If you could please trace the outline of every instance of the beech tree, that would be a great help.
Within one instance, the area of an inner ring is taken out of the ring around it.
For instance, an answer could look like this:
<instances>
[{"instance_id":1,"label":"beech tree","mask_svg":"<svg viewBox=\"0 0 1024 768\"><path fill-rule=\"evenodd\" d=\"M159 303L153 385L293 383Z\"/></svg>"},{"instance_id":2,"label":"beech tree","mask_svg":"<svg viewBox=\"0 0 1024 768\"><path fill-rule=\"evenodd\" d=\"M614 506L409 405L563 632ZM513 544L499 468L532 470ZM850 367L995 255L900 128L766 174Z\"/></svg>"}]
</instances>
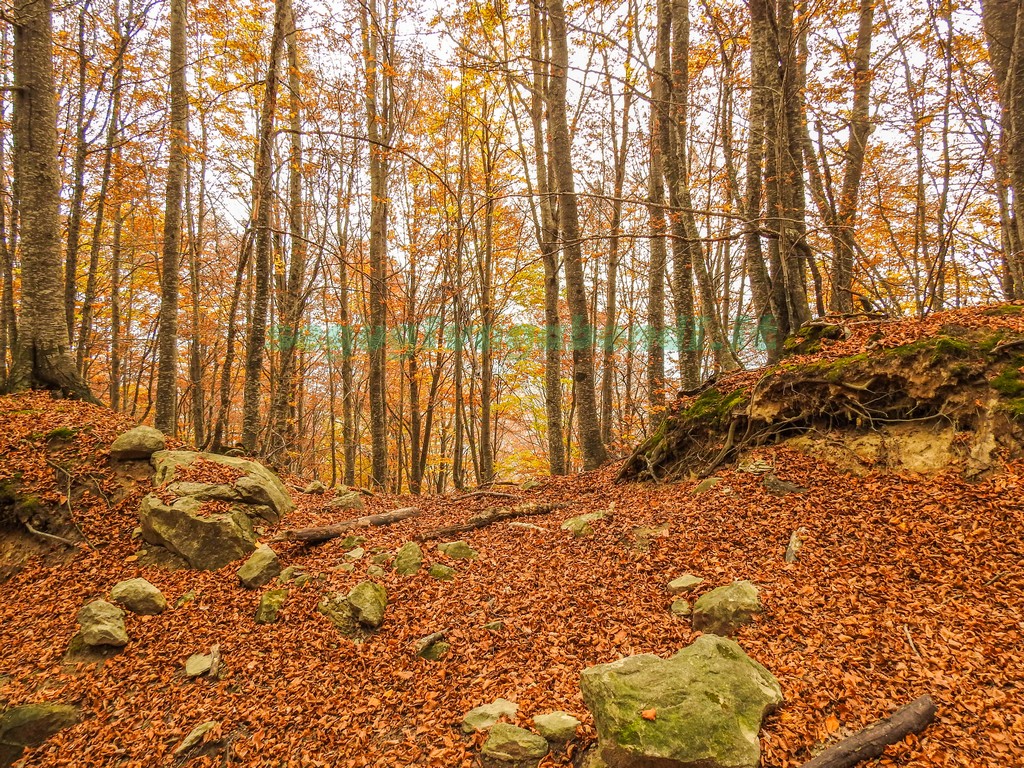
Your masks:
<instances>
[{"instance_id":1,"label":"beech tree","mask_svg":"<svg viewBox=\"0 0 1024 768\"><path fill-rule=\"evenodd\" d=\"M13 137L15 182L20 194L22 287L17 346L6 386L8 391L31 388L53 389L71 397L97 402L88 385L78 372L70 352L69 334L63 302L60 255L60 189L56 128L56 97L53 77L52 0L16 0L12 11L15 24L14 69L15 85Z\"/></svg>"}]
</instances>

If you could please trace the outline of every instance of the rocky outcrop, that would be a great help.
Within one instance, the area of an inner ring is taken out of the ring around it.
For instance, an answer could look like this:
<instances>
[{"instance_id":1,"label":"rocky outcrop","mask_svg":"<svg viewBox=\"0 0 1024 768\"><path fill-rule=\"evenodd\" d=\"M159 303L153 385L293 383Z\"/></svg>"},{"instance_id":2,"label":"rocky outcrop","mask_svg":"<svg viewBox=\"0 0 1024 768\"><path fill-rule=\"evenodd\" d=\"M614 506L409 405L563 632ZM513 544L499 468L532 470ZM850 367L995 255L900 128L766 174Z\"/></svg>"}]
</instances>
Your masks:
<instances>
[{"instance_id":1,"label":"rocky outcrop","mask_svg":"<svg viewBox=\"0 0 1024 768\"><path fill-rule=\"evenodd\" d=\"M583 670L581 681L583 699L593 715L599 739L600 755L610 768L643 768L654 765L664 768L758 768L760 759L759 731L763 717L783 702L779 682L761 665L748 657L733 640L706 634L668 660L651 655L632 656Z\"/></svg>"},{"instance_id":2,"label":"rocky outcrop","mask_svg":"<svg viewBox=\"0 0 1024 768\"><path fill-rule=\"evenodd\" d=\"M168 605L164 596L153 584L143 578L134 578L117 583L111 590L111 598L113 602L134 613L141 615L158 615L167 609Z\"/></svg>"},{"instance_id":3,"label":"rocky outcrop","mask_svg":"<svg viewBox=\"0 0 1024 768\"><path fill-rule=\"evenodd\" d=\"M761 607L756 586L749 581L736 581L731 584L719 587L701 596L693 606L693 627L698 630L719 635L729 635L752 620L753 616L761 611Z\"/></svg>"},{"instance_id":4,"label":"rocky outcrop","mask_svg":"<svg viewBox=\"0 0 1024 768\"><path fill-rule=\"evenodd\" d=\"M143 498L140 510L142 537L146 542L163 547L186 560L192 568L203 570L215 570L244 557L255 549L255 533L249 516L240 508L232 508L230 512L204 515L202 511L203 502L194 496L185 496L177 499L171 504L166 504L154 493Z\"/></svg>"},{"instance_id":5,"label":"rocky outcrop","mask_svg":"<svg viewBox=\"0 0 1024 768\"><path fill-rule=\"evenodd\" d=\"M285 486L275 474L258 463L243 458L188 451L158 451L151 456L157 492L144 498L139 511L143 540L183 558L193 569L214 570L246 556L256 548L254 522L276 523L295 507ZM212 507L207 502L223 502Z\"/></svg>"}]
</instances>

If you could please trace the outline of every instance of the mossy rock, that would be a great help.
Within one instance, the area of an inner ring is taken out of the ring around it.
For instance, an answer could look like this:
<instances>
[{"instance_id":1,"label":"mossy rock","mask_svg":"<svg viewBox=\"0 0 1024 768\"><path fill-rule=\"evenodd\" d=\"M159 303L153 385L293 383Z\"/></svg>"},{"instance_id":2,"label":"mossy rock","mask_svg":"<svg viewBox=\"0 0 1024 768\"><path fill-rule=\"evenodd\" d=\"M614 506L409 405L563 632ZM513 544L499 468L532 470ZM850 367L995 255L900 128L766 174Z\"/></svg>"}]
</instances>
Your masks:
<instances>
[{"instance_id":1,"label":"mossy rock","mask_svg":"<svg viewBox=\"0 0 1024 768\"><path fill-rule=\"evenodd\" d=\"M289 593L288 589L284 588L267 590L262 596L256 612L255 619L256 623L261 624L275 623L278 619L281 610L287 601Z\"/></svg>"}]
</instances>

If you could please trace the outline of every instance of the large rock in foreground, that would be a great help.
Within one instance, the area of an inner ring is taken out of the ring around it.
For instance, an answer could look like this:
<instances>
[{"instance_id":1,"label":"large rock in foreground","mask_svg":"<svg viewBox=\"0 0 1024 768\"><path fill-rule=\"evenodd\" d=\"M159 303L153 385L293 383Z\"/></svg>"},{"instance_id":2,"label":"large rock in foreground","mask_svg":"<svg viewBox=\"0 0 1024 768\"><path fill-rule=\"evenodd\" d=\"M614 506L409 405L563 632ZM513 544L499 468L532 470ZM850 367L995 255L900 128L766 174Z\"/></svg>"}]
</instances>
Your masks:
<instances>
[{"instance_id":1,"label":"large rock in foreground","mask_svg":"<svg viewBox=\"0 0 1024 768\"><path fill-rule=\"evenodd\" d=\"M116 438L110 449L111 458L117 461L147 459L153 454L165 449L165 438L162 432L152 427L142 425L129 430L123 433Z\"/></svg>"},{"instance_id":2,"label":"large rock in foreground","mask_svg":"<svg viewBox=\"0 0 1024 768\"><path fill-rule=\"evenodd\" d=\"M182 497L167 505L156 495L150 494L143 499L140 509L142 536L146 542L163 547L184 558L191 567L202 570L215 570L244 557L256 548L254 531L250 519L242 509L234 508L229 513L201 514L202 500L189 496Z\"/></svg>"},{"instance_id":3,"label":"large rock in foreground","mask_svg":"<svg viewBox=\"0 0 1024 768\"><path fill-rule=\"evenodd\" d=\"M747 656L733 640L706 634L668 660L651 655L634 656L583 670L581 681L582 697L595 718L601 757L612 768L757 768L760 760L759 731L763 717L783 701L780 685L767 669Z\"/></svg>"},{"instance_id":4,"label":"large rock in foreground","mask_svg":"<svg viewBox=\"0 0 1024 768\"><path fill-rule=\"evenodd\" d=\"M63 704L27 704L9 709L0 716L0 768L6 768L19 760L25 747L36 747L61 730L79 722L80 714L77 707Z\"/></svg>"},{"instance_id":5,"label":"large rock in foreground","mask_svg":"<svg viewBox=\"0 0 1024 768\"><path fill-rule=\"evenodd\" d=\"M488 736L481 749L481 765L485 768L536 768L548 752L548 745L544 738L527 730L505 723L497 723L490 730Z\"/></svg>"},{"instance_id":6,"label":"large rock in foreground","mask_svg":"<svg viewBox=\"0 0 1024 768\"><path fill-rule=\"evenodd\" d=\"M124 623L124 612L116 606L104 600L94 600L80 609L77 618L81 628L80 635L83 643L88 646L104 646L123 647L129 642Z\"/></svg>"}]
</instances>

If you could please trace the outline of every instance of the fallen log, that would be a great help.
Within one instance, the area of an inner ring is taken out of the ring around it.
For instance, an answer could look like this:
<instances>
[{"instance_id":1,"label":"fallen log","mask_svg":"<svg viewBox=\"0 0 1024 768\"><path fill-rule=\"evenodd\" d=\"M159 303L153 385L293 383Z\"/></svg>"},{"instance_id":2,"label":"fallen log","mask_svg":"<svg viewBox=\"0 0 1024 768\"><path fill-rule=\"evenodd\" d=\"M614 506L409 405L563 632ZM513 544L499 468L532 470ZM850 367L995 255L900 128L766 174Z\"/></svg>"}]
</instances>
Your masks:
<instances>
[{"instance_id":1,"label":"fallen log","mask_svg":"<svg viewBox=\"0 0 1024 768\"><path fill-rule=\"evenodd\" d=\"M421 509L414 507L407 507L388 512L365 516L326 526L286 530L279 532L270 541L296 541L311 545L322 543L341 536L354 529L362 527L379 526L386 526L421 514Z\"/></svg>"},{"instance_id":2,"label":"fallen log","mask_svg":"<svg viewBox=\"0 0 1024 768\"><path fill-rule=\"evenodd\" d=\"M475 497L487 497L506 498L511 499L516 498L514 494L496 491L486 490L477 490L475 491L469 492L453 498L453 501L459 501Z\"/></svg>"},{"instance_id":3,"label":"fallen log","mask_svg":"<svg viewBox=\"0 0 1024 768\"><path fill-rule=\"evenodd\" d=\"M481 528L500 522L520 517L544 515L565 506L564 504L524 504L513 507L502 507L483 511L466 522L434 529L418 534L414 537L420 541L430 540L447 537L451 535Z\"/></svg>"},{"instance_id":4,"label":"fallen log","mask_svg":"<svg viewBox=\"0 0 1024 768\"><path fill-rule=\"evenodd\" d=\"M887 746L899 742L908 734L920 732L932 722L936 713L936 703L927 693L898 710L892 715L848 737L804 764L800 768L850 768L864 761L881 756Z\"/></svg>"}]
</instances>

